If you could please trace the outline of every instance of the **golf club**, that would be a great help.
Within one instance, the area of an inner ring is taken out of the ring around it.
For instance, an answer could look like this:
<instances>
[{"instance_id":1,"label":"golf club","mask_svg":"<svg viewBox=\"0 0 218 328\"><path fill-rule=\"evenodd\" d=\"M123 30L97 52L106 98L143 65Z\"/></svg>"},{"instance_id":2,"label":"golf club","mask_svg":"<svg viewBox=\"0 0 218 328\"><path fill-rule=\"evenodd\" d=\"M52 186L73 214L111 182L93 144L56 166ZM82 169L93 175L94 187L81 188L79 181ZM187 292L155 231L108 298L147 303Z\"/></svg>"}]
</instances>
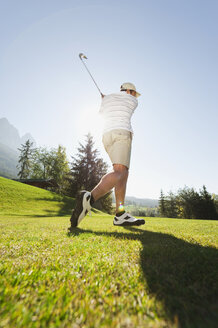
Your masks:
<instances>
[{"instance_id":1,"label":"golf club","mask_svg":"<svg viewBox=\"0 0 218 328\"><path fill-rule=\"evenodd\" d=\"M102 97L103 95L94 79L86 65L82 58L87 59L89 59L82 53L80 53L79 56L85 67L92 79L99 91L101 95Z\"/></svg>"}]
</instances>

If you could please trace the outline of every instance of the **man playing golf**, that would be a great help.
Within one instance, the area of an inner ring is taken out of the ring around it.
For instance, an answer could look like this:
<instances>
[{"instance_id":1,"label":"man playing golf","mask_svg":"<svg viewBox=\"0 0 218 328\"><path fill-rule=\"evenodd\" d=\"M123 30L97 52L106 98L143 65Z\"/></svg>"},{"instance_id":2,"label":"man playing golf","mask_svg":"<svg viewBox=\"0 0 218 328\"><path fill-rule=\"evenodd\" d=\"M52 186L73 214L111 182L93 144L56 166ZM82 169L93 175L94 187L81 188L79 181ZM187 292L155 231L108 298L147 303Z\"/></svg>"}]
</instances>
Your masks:
<instances>
[{"instance_id":1,"label":"man playing golf","mask_svg":"<svg viewBox=\"0 0 218 328\"><path fill-rule=\"evenodd\" d=\"M135 110L138 104L137 97L141 96L136 90L134 84L130 83L125 83L121 85L121 92L111 94L106 96L102 95L102 100L100 112L104 120L104 125L102 141L105 149L109 156L113 166L113 171L104 175L100 181L91 192L89 191L81 191L76 200L76 204L70 220L71 224L70 231L77 226L91 209L95 201L99 199L114 188L116 201L116 213L114 219L113 224L117 226L132 226L145 224L145 220L141 219L137 219L125 212L124 203L130 162L132 138L133 132L131 124L131 117Z\"/></svg>"}]
</instances>

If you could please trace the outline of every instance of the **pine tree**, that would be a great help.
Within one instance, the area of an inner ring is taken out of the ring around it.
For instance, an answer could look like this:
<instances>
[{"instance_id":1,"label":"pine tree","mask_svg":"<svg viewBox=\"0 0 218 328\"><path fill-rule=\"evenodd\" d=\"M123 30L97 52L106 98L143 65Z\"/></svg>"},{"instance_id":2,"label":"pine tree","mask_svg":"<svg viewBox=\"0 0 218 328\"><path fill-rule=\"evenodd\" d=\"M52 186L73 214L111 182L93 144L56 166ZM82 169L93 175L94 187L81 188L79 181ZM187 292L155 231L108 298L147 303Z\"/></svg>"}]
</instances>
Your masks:
<instances>
[{"instance_id":1,"label":"pine tree","mask_svg":"<svg viewBox=\"0 0 218 328\"><path fill-rule=\"evenodd\" d=\"M30 142L29 138L25 143L20 146L22 147L17 149L20 151L20 154L17 167L19 171L18 173L18 177L21 179L26 179L29 177L31 166L31 160L33 152L32 145L33 147L33 142Z\"/></svg>"},{"instance_id":2,"label":"pine tree","mask_svg":"<svg viewBox=\"0 0 218 328\"><path fill-rule=\"evenodd\" d=\"M76 156L72 157L73 160L71 164L71 177L70 190L69 194L74 197L75 197L77 193L81 190L86 190L91 191L99 182L103 175L107 174L107 165L102 159L98 157L100 152L96 149L94 149L94 143L93 138L90 133L86 137L85 145L79 143L78 152ZM110 212L112 205L112 200L109 192L102 199L97 202L97 206L103 210Z\"/></svg>"},{"instance_id":3,"label":"pine tree","mask_svg":"<svg viewBox=\"0 0 218 328\"><path fill-rule=\"evenodd\" d=\"M161 192L159 202L159 212L161 217L166 217L166 210L165 201L165 197L163 193L163 191L161 188Z\"/></svg>"},{"instance_id":4,"label":"pine tree","mask_svg":"<svg viewBox=\"0 0 218 328\"><path fill-rule=\"evenodd\" d=\"M199 218L200 206L200 197L198 193L192 188L185 187L185 188L179 190L177 198L177 202L179 210L179 216L180 218L189 219L195 219Z\"/></svg>"},{"instance_id":5,"label":"pine tree","mask_svg":"<svg viewBox=\"0 0 218 328\"><path fill-rule=\"evenodd\" d=\"M166 212L167 216L167 217L172 218L177 218L178 214L176 213L178 212L177 207L177 199L176 194L175 196L171 190L168 194L167 200L167 204L168 204Z\"/></svg>"},{"instance_id":6,"label":"pine tree","mask_svg":"<svg viewBox=\"0 0 218 328\"><path fill-rule=\"evenodd\" d=\"M209 194L207 190L205 185L204 184L202 190L200 190L201 208L201 217L199 218L206 219L217 219L218 217L214 200L211 194Z\"/></svg>"},{"instance_id":7,"label":"pine tree","mask_svg":"<svg viewBox=\"0 0 218 328\"><path fill-rule=\"evenodd\" d=\"M217 215L218 217L218 195L214 194L213 193L212 198L214 202L215 207Z\"/></svg>"},{"instance_id":8,"label":"pine tree","mask_svg":"<svg viewBox=\"0 0 218 328\"><path fill-rule=\"evenodd\" d=\"M72 178L71 189L72 196L75 196L78 191L83 189L87 190L91 190L99 181L101 179L102 175L106 174L107 170L107 166L100 157L98 158L99 153L98 150L93 148L94 144L93 138L89 133L86 137L86 141L85 145L79 143L78 152L76 156L71 158L73 159L71 166L71 174Z\"/></svg>"}]
</instances>

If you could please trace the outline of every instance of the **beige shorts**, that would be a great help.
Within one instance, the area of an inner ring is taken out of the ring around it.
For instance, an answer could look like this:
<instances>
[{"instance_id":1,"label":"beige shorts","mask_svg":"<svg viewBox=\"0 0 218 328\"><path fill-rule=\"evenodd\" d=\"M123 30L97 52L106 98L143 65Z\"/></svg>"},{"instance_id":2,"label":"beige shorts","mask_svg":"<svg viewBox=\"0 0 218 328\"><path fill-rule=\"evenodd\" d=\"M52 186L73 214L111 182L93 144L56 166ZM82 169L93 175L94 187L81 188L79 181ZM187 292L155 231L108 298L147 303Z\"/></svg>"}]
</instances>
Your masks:
<instances>
[{"instance_id":1,"label":"beige shorts","mask_svg":"<svg viewBox=\"0 0 218 328\"><path fill-rule=\"evenodd\" d=\"M122 129L115 129L110 131L103 134L102 141L105 149L109 156L112 163L113 164L121 164L129 168L130 163L131 151L132 138L132 134L130 131Z\"/></svg>"}]
</instances>

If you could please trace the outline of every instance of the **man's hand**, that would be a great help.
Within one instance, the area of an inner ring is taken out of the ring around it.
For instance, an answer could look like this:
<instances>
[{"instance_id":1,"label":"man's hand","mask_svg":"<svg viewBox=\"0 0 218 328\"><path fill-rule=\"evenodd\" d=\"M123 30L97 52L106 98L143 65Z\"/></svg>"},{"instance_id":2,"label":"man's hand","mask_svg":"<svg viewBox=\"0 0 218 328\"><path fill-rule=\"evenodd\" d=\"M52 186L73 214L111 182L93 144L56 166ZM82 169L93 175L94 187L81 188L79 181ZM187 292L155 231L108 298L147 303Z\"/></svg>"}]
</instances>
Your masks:
<instances>
[{"instance_id":1,"label":"man's hand","mask_svg":"<svg viewBox=\"0 0 218 328\"><path fill-rule=\"evenodd\" d=\"M106 96L102 94L101 93L101 97L104 98Z\"/></svg>"}]
</instances>

